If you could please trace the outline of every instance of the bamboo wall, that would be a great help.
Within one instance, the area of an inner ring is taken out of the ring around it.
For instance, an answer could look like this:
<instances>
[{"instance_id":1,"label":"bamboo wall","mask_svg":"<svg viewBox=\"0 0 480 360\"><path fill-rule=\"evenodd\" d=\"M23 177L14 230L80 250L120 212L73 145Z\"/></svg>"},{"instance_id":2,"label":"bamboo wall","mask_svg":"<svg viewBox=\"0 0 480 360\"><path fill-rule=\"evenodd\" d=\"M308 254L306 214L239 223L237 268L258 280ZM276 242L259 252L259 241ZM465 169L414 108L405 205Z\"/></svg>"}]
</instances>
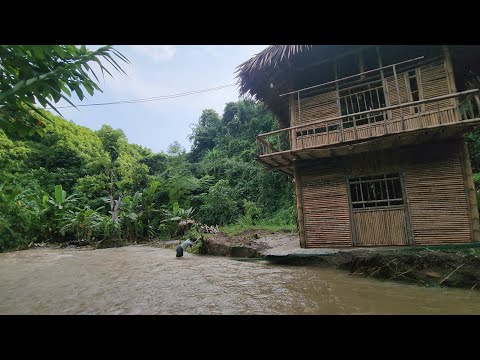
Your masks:
<instances>
[{"instance_id":1,"label":"bamboo wall","mask_svg":"<svg viewBox=\"0 0 480 360\"><path fill-rule=\"evenodd\" d=\"M415 69L415 74L419 86L421 99L427 99L450 94L451 92L447 76L446 65L445 60L441 60ZM408 78L409 72L398 74L398 92L396 87L395 76L386 77L388 95L391 106L397 105L401 103L407 103L412 101L410 83ZM421 112L432 112L441 109L448 109L454 107L453 99L447 99L436 102L421 105ZM392 111L392 119L397 119L401 118L402 112L404 117L408 118L417 117L412 106L411 108L398 109ZM439 122L433 122L432 125L437 125Z\"/></svg>"},{"instance_id":2,"label":"bamboo wall","mask_svg":"<svg viewBox=\"0 0 480 360\"><path fill-rule=\"evenodd\" d=\"M292 126L308 124L319 120L320 119L326 119L338 116L340 116L337 99L336 91L326 93L306 98L300 100L300 115L299 117L298 101L295 101L294 106L294 117L291 122ZM300 124L299 118L301 122Z\"/></svg>"},{"instance_id":3,"label":"bamboo wall","mask_svg":"<svg viewBox=\"0 0 480 360\"><path fill-rule=\"evenodd\" d=\"M388 111L383 115L383 120L379 121L378 117L372 116L364 116L363 120L369 118L367 123L360 123L353 127L347 125L355 116L344 118L342 125L339 119L319 124L318 121L341 116L338 97L335 91L301 99L299 108L297 98L290 102L291 112L291 126L306 125L292 132L291 149L298 149L335 144L344 141L349 141L379 136L389 133L396 133L449 123L453 123L460 120L456 111L455 99L446 99L420 105L416 109L412 106ZM446 67L446 62L441 59L412 70L418 89L419 99L428 99L452 93ZM418 100L412 97L412 89L410 83L411 70L397 74L397 76L389 76L385 78L386 87L382 90L388 105L393 106ZM308 125L317 122L316 124Z\"/></svg>"},{"instance_id":4,"label":"bamboo wall","mask_svg":"<svg viewBox=\"0 0 480 360\"><path fill-rule=\"evenodd\" d=\"M426 144L396 150L359 154L346 158L332 158L321 160L303 162L299 169L302 185L306 247L339 247L352 246L354 238L357 245L394 245L407 244L406 239L410 239L413 244L420 245L472 242L472 232L461 158L461 140L452 140L447 142ZM367 214L350 209L347 185L347 176L375 175L394 171L403 174L406 208L381 214L377 211ZM352 231L355 227L355 219L359 225L356 231ZM396 230L388 232L387 228Z\"/></svg>"},{"instance_id":5,"label":"bamboo wall","mask_svg":"<svg viewBox=\"0 0 480 360\"><path fill-rule=\"evenodd\" d=\"M416 154L416 161L405 169L405 179L406 191L409 197L411 218L414 238L417 245L425 245L437 243L460 243L472 241L472 237L466 191L462 171L459 143L451 143L425 147L423 152Z\"/></svg>"},{"instance_id":6,"label":"bamboo wall","mask_svg":"<svg viewBox=\"0 0 480 360\"><path fill-rule=\"evenodd\" d=\"M315 165L305 167L299 169L301 179L304 211L303 211L306 242L308 248L320 247L339 246L347 247L352 245L351 228L349 214L349 206L345 182L345 178L340 167L334 161L324 161Z\"/></svg>"}]
</instances>

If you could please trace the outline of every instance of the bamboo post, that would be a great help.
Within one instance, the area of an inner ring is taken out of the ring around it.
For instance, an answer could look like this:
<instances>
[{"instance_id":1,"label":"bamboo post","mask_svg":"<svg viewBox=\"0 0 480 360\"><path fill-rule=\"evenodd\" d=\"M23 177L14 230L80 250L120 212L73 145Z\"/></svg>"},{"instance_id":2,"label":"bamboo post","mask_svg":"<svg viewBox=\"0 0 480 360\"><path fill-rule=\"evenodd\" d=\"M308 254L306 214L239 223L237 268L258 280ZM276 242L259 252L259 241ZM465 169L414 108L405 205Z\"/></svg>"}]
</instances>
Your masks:
<instances>
[{"instance_id":1,"label":"bamboo post","mask_svg":"<svg viewBox=\"0 0 480 360\"><path fill-rule=\"evenodd\" d=\"M338 113L341 117L342 114L341 107L341 102L340 98L338 82L335 83L336 89L337 105L338 109ZM344 139L343 124L343 119L340 119L340 141L341 143ZM337 66L336 58L334 58L333 63L334 67L334 71L335 79L336 81L338 79Z\"/></svg>"},{"instance_id":2,"label":"bamboo post","mask_svg":"<svg viewBox=\"0 0 480 360\"><path fill-rule=\"evenodd\" d=\"M296 200L297 214L300 237L300 248L307 248L306 236L304 219L303 204L303 195L301 178L299 169L298 168L298 164L294 162L293 166L294 170L294 177L296 193Z\"/></svg>"},{"instance_id":3,"label":"bamboo post","mask_svg":"<svg viewBox=\"0 0 480 360\"><path fill-rule=\"evenodd\" d=\"M457 91L456 85L454 77L453 66L451 56L449 49L447 45L443 45L442 47L444 55L445 61L445 66L447 73L447 79L452 93L456 93ZM453 98L452 100L455 108L455 113L456 121L460 121L462 120L461 115L459 109L459 102L457 98Z\"/></svg>"},{"instance_id":4,"label":"bamboo post","mask_svg":"<svg viewBox=\"0 0 480 360\"><path fill-rule=\"evenodd\" d=\"M363 50L361 48L358 54L359 67L360 73L364 73L365 71L364 58L363 54ZM364 74L360 76L360 79L365 79L366 75Z\"/></svg>"},{"instance_id":5,"label":"bamboo post","mask_svg":"<svg viewBox=\"0 0 480 360\"><path fill-rule=\"evenodd\" d=\"M297 92L298 108L298 125L302 125L301 122L301 107L300 96L300 92ZM304 147L304 139L303 132L304 131L300 130L301 141L302 145L302 150Z\"/></svg>"},{"instance_id":6,"label":"bamboo post","mask_svg":"<svg viewBox=\"0 0 480 360\"><path fill-rule=\"evenodd\" d=\"M395 66L393 66L393 71L395 80L397 95L398 101L398 105L400 105L402 103L400 94L399 89L398 79ZM402 130L405 130L404 117L403 113L403 109L401 106L400 110L402 127Z\"/></svg>"},{"instance_id":7,"label":"bamboo post","mask_svg":"<svg viewBox=\"0 0 480 360\"><path fill-rule=\"evenodd\" d=\"M356 119L355 118L353 115L352 119L354 127L354 139L357 139ZM352 113L355 113L354 105L353 104L352 96L351 94L347 95L350 97L350 103L352 107ZM348 108L347 99L345 96L345 101L347 105L347 115L348 113Z\"/></svg>"},{"instance_id":8,"label":"bamboo post","mask_svg":"<svg viewBox=\"0 0 480 360\"><path fill-rule=\"evenodd\" d=\"M464 137L461 144L462 157L464 174L465 174L467 196L469 205L470 219L473 235L473 241L480 241L480 228L479 215L476 192L473 177L470 160L468 152L467 144Z\"/></svg>"},{"instance_id":9,"label":"bamboo post","mask_svg":"<svg viewBox=\"0 0 480 360\"><path fill-rule=\"evenodd\" d=\"M380 73L382 82L383 94L384 92L385 105L386 107L390 106L390 95L388 90L388 86L386 81L383 68L383 64L380 52L380 50L379 46L376 46L376 50L377 56L378 66L381 68ZM390 120L391 122L391 113L386 112L386 119L384 120ZM379 107L381 107L380 100L380 99L377 91L377 96L379 103ZM388 134L388 129L389 127L387 124L387 132Z\"/></svg>"},{"instance_id":10,"label":"bamboo post","mask_svg":"<svg viewBox=\"0 0 480 360\"><path fill-rule=\"evenodd\" d=\"M369 136L372 137L372 124L369 116L367 115L368 122L369 132Z\"/></svg>"},{"instance_id":11,"label":"bamboo post","mask_svg":"<svg viewBox=\"0 0 480 360\"><path fill-rule=\"evenodd\" d=\"M437 102L437 108L438 114L439 124L442 124L443 123L442 118L440 107L439 102Z\"/></svg>"},{"instance_id":12,"label":"bamboo post","mask_svg":"<svg viewBox=\"0 0 480 360\"><path fill-rule=\"evenodd\" d=\"M295 119L295 99L294 94L291 94L289 99L290 111L290 125L291 127L297 125ZM291 130L291 150L295 150L297 148L296 143L296 130L292 129L294 130Z\"/></svg>"}]
</instances>

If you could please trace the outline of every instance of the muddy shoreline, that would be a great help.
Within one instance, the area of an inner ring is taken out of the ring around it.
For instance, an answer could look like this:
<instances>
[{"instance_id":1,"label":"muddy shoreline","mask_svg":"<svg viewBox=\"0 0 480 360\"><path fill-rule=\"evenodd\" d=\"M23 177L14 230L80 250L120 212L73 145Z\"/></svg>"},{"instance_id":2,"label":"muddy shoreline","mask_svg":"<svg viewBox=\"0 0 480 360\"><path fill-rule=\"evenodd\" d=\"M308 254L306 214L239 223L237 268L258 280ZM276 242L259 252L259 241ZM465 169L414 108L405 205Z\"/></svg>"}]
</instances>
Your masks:
<instances>
[{"instance_id":1,"label":"muddy shoreline","mask_svg":"<svg viewBox=\"0 0 480 360\"><path fill-rule=\"evenodd\" d=\"M230 236L220 233L206 236L199 244L196 249L186 251L201 255L208 255L229 257L251 261L258 259L281 265L310 266L330 268L345 271L354 276L366 277L381 280L388 280L427 287L447 287L480 290L480 243L444 246L419 247L369 248L331 249L320 254L306 252L300 253L291 250L299 248L298 234L286 230L277 232L258 230L249 230L238 235ZM165 241L157 240L141 243L136 246L149 246L174 250L182 240L175 240ZM99 247L90 245L70 244L65 247L80 250L92 250Z\"/></svg>"},{"instance_id":2,"label":"muddy shoreline","mask_svg":"<svg viewBox=\"0 0 480 360\"><path fill-rule=\"evenodd\" d=\"M298 234L289 232L248 231L235 236L227 236L223 234L216 234L203 241L204 245L199 253L240 258L261 258L277 264L281 264L302 266L306 265L327 267L345 271L354 276L358 276L395 281L429 287L450 287L480 290L480 244L440 246L410 248L370 248L340 251L336 253L326 255L304 254L291 254L277 257L271 249L280 249L295 246L298 242Z\"/></svg>"}]
</instances>

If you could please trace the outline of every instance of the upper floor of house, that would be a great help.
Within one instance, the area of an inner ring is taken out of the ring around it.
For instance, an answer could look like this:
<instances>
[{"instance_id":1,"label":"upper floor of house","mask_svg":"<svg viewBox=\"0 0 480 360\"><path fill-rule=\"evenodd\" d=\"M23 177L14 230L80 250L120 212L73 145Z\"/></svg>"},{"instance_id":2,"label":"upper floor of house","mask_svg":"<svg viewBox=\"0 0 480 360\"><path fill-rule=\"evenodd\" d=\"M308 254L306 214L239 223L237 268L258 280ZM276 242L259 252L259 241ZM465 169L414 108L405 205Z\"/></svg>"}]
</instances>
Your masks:
<instances>
[{"instance_id":1,"label":"upper floor of house","mask_svg":"<svg viewBox=\"0 0 480 360\"><path fill-rule=\"evenodd\" d=\"M439 136L456 136L479 123L480 95L468 72L475 70L468 66L469 53L472 49L464 49L457 58L459 64L455 69L452 57L452 50L447 46L356 46L324 47L318 46L299 48L283 47L284 55L270 54L269 58L256 57L257 63L263 62L263 73L261 64L244 63L239 75L243 92L248 92L263 101L278 116L281 129L257 136L258 158L273 168L288 169L293 160L343 155L353 151L368 151L391 146L393 141L399 144L417 143ZM250 74L256 74L255 79L249 79ZM249 65L249 76L244 72ZM288 51L296 51L289 56ZM270 60L270 67L265 65Z\"/></svg>"}]
</instances>

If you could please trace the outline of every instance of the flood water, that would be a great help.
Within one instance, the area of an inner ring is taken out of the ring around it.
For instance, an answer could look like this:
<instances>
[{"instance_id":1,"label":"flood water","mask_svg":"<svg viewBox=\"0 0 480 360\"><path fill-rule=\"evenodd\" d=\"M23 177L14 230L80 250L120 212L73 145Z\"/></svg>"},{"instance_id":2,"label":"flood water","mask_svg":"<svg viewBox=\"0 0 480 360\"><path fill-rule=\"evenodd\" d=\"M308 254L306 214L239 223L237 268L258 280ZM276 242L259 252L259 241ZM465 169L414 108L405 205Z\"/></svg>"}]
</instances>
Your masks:
<instances>
[{"instance_id":1,"label":"flood water","mask_svg":"<svg viewBox=\"0 0 480 360\"><path fill-rule=\"evenodd\" d=\"M38 249L0 254L0 314L277 314L480 314L480 292L458 289L426 288L358 277L346 272L309 266L290 266L276 265L261 261L246 262L223 257L195 256L188 253L181 259L175 259L175 250L136 246L100 250Z\"/></svg>"}]
</instances>

